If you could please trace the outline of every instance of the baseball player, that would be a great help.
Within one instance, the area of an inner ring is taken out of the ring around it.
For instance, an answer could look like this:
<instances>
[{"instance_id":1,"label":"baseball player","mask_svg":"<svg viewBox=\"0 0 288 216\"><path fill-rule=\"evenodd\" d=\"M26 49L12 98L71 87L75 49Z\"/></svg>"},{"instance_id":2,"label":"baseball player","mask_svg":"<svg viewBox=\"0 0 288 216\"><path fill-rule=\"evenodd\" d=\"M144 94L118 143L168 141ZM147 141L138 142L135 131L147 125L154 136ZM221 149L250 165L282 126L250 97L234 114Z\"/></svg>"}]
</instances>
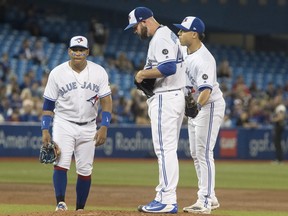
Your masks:
<instances>
[{"instance_id":1,"label":"baseball player","mask_svg":"<svg viewBox=\"0 0 288 216\"><path fill-rule=\"evenodd\" d=\"M212 55L201 41L202 41L204 37L205 26L202 20L197 17L189 16L183 20L181 24L173 24L181 30L178 33L181 44L182 45L187 47L187 55L185 59L185 62L187 66L187 87L190 91L197 104L198 110L198 115L193 118L188 117L188 130L191 155L193 159L198 179L198 198L196 203L183 209L186 212L210 214L211 210L219 207L220 205L215 195L214 186L215 188L215 167L213 155L213 151L221 124L224 116L225 106L225 102L218 84L216 74L216 61Z\"/></svg>"},{"instance_id":2,"label":"baseball player","mask_svg":"<svg viewBox=\"0 0 288 216\"><path fill-rule=\"evenodd\" d=\"M59 146L61 153L60 157L54 165L54 169L53 180L57 204L56 211L64 211L68 209L65 203L65 195L67 183L67 172L70 167L72 156L74 154L76 165L76 171L78 175L76 189L77 200L76 201L76 210L83 210L90 190L92 167L94 158L95 146L101 145L105 142L107 135L107 129L110 123L111 117L112 105L111 92L108 81L108 76L104 68L86 59L89 53L88 42L86 38L82 36L76 36L71 39L68 53L70 60L61 64L53 69L49 75L48 81L44 93L44 98L42 122L42 137L43 145L47 145L52 139L49 133L49 128L53 115L53 141ZM99 100L102 108L102 121L99 130L96 129L96 120Z\"/></svg>"},{"instance_id":3,"label":"baseball player","mask_svg":"<svg viewBox=\"0 0 288 216\"><path fill-rule=\"evenodd\" d=\"M129 13L129 24L125 29L133 28L133 31L142 39L152 37L149 45L146 63L143 70L136 72L135 81L140 84L144 79L149 79L156 78L153 91L154 95L147 99L148 108L148 112L151 122L152 137L154 150L158 159L159 177L159 183L156 189L156 195L153 201L145 205L141 205L137 208L140 212L159 213L177 213L178 209L176 193L176 189L179 177L179 168L177 154L177 149L180 131L184 114L184 109L185 101L184 97L185 79L185 69L181 47L177 36L166 26L161 25L153 18L153 13L149 8L143 7L137 7Z\"/></svg>"},{"instance_id":4,"label":"baseball player","mask_svg":"<svg viewBox=\"0 0 288 216\"><path fill-rule=\"evenodd\" d=\"M283 150L281 144L282 136L285 130L286 112L286 108L284 103L283 102L283 96L280 94L275 97L273 103L274 101L275 108L274 112L272 116L271 121L272 122L274 127L273 134L273 140L275 148L276 154L276 161L273 162L280 164L283 162Z\"/></svg>"}]
</instances>

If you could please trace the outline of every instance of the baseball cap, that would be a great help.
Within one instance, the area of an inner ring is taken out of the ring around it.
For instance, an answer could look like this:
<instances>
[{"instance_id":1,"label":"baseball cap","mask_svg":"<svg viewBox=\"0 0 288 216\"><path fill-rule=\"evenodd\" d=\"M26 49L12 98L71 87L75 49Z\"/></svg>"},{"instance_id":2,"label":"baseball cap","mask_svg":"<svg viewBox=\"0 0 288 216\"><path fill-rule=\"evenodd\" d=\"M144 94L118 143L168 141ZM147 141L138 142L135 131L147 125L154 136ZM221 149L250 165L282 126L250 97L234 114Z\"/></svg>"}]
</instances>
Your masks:
<instances>
[{"instance_id":1,"label":"baseball cap","mask_svg":"<svg viewBox=\"0 0 288 216\"><path fill-rule=\"evenodd\" d=\"M130 12L128 16L129 24L124 30L126 30L132 27L138 23L153 16L153 13L149 8L145 7L138 7L136 8Z\"/></svg>"},{"instance_id":2,"label":"baseball cap","mask_svg":"<svg viewBox=\"0 0 288 216\"><path fill-rule=\"evenodd\" d=\"M86 38L83 36L75 36L71 38L69 48L76 47L82 47L88 49L88 42L87 38Z\"/></svg>"},{"instance_id":3,"label":"baseball cap","mask_svg":"<svg viewBox=\"0 0 288 216\"><path fill-rule=\"evenodd\" d=\"M188 16L186 17L185 17L181 24L173 24L178 28L182 30L189 31L191 31L196 32L201 34L205 32L205 25L201 19L197 17L192 16Z\"/></svg>"}]
</instances>

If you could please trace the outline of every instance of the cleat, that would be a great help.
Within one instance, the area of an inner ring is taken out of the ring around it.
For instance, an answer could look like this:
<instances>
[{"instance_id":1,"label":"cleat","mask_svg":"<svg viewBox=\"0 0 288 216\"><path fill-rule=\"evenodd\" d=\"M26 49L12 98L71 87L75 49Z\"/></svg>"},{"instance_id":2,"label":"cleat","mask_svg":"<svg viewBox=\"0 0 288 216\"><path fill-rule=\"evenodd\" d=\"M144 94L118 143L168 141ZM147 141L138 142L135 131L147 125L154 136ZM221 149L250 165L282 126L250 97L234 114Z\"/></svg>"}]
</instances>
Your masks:
<instances>
[{"instance_id":1,"label":"cleat","mask_svg":"<svg viewBox=\"0 0 288 216\"><path fill-rule=\"evenodd\" d=\"M213 202L212 200L211 209L211 210L215 210L220 207L220 203L217 201Z\"/></svg>"},{"instance_id":2,"label":"cleat","mask_svg":"<svg viewBox=\"0 0 288 216\"><path fill-rule=\"evenodd\" d=\"M189 213L202 214L209 214L211 213L211 209L205 207L200 203L196 202L196 203L190 206L186 207L183 208L183 211L188 213L189 211ZM218 203L219 206L218 207L221 205ZM217 208L216 206L215 210Z\"/></svg>"},{"instance_id":3,"label":"cleat","mask_svg":"<svg viewBox=\"0 0 288 216\"><path fill-rule=\"evenodd\" d=\"M65 202L59 202L57 206L56 207L55 211L64 211L68 210L68 208Z\"/></svg>"},{"instance_id":4,"label":"cleat","mask_svg":"<svg viewBox=\"0 0 288 216\"><path fill-rule=\"evenodd\" d=\"M139 212L150 213L167 213L176 214L178 211L178 205L176 204L163 204L155 200L153 200L153 201L146 205L142 205L138 206L138 210Z\"/></svg>"}]
</instances>

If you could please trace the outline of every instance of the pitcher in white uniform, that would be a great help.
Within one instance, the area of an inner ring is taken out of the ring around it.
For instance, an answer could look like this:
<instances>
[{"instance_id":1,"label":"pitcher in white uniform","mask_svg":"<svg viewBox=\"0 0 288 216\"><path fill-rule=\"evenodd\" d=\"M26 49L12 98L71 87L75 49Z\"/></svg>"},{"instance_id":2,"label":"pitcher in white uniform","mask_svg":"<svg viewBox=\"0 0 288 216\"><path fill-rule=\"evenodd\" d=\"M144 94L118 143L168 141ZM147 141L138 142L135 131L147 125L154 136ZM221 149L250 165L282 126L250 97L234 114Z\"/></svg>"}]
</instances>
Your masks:
<instances>
[{"instance_id":1,"label":"pitcher in white uniform","mask_svg":"<svg viewBox=\"0 0 288 216\"><path fill-rule=\"evenodd\" d=\"M183 55L178 38L168 27L160 25L153 17L153 13L149 8L143 7L137 7L129 13L129 24L125 30L133 27L134 33L138 34L141 39L152 37L149 45L146 63L144 69L137 72L135 78L136 82L140 83L144 79L157 78L153 89L154 95L147 100L149 116L151 120L151 127L154 150L158 158L159 176L159 183L156 189L156 195L152 202L145 205L141 205L137 208L140 212L159 213L177 213L178 209L176 192L179 176L179 168L177 154L177 149L180 131L184 115L184 109L185 101L184 97L185 77L185 68L183 60Z\"/></svg>"},{"instance_id":2,"label":"pitcher in white uniform","mask_svg":"<svg viewBox=\"0 0 288 216\"><path fill-rule=\"evenodd\" d=\"M45 88L42 121L41 130L42 128L42 137L43 145L47 145L52 139L49 132L50 123L52 122L52 117L54 117L52 132L53 141L59 146L61 153L59 160L54 165L53 181L56 199L56 211L64 211L68 209L65 200L67 181L67 172L70 167L73 154L76 162L77 181L76 186L76 210L83 210L87 200L91 184L91 175L93 167L95 145L101 145L105 142L107 135L107 129L110 123L111 117L112 105L111 92L108 80L108 76L104 68L99 65L85 59L89 55L88 42L86 38L82 36L75 36L70 41L68 52L70 60L59 65L50 72L47 84ZM100 128L97 131L96 124L96 119L98 112L98 108L99 100L102 108L102 120Z\"/></svg>"},{"instance_id":3,"label":"pitcher in white uniform","mask_svg":"<svg viewBox=\"0 0 288 216\"><path fill-rule=\"evenodd\" d=\"M223 120L225 108L225 102L216 77L216 62L213 56L201 41L204 39L205 26L202 20L197 17L189 16L183 20L181 24L173 24L181 30L178 33L181 44L182 45L187 47L187 55L185 59L185 62L187 66L187 88L192 94L197 103L199 114L194 118L188 118L188 130L191 155L193 159L198 179L198 198L195 204L183 208L184 212L188 212L210 214L211 210L218 208L220 205L214 191L215 185L215 168L213 151L214 149L220 126Z\"/></svg>"}]
</instances>

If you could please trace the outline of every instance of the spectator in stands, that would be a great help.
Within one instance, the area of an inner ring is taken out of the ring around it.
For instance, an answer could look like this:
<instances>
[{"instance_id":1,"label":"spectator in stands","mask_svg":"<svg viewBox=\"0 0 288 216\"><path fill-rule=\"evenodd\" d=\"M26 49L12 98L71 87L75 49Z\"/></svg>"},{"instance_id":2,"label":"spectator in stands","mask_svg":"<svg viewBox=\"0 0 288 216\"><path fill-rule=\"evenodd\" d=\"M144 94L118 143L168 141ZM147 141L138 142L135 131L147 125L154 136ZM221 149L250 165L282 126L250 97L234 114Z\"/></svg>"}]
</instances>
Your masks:
<instances>
[{"instance_id":1,"label":"spectator in stands","mask_svg":"<svg viewBox=\"0 0 288 216\"><path fill-rule=\"evenodd\" d=\"M24 122L37 122L39 121L38 117L35 113L34 109L34 103L32 99L28 99L28 98L23 100L22 107L20 110L19 121Z\"/></svg>"},{"instance_id":2,"label":"spectator in stands","mask_svg":"<svg viewBox=\"0 0 288 216\"><path fill-rule=\"evenodd\" d=\"M12 122L20 122L20 115L19 108L14 108L10 110L12 111L10 112L12 113L8 114L7 121Z\"/></svg>"},{"instance_id":3,"label":"spectator in stands","mask_svg":"<svg viewBox=\"0 0 288 216\"><path fill-rule=\"evenodd\" d=\"M232 77L232 73L233 73L232 67L230 67L229 62L227 58L224 58L220 63L217 69L217 77L222 78L222 77L226 78L230 78Z\"/></svg>"},{"instance_id":4,"label":"spectator in stands","mask_svg":"<svg viewBox=\"0 0 288 216\"><path fill-rule=\"evenodd\" d=\"M130 109L133 116L133 122L140 125L149 125L150 123L150 121L148 113L148 106L146 102L147 98L140 91L135 88L133 88L130 92L131 96Z\"/></svg>"},{"instance_id":5,"label":"spectator in stands","mask_svg":"<svg viewBox=\"0 0 288 216\"><path fill-rule=\"evenodd\" d=\"M249 128L257 128L258 126L259 125L255 122L250 121L249 114L247 111L243 111L240 115L236 122L236 126L240 127Z\"/></svg>"},{"instance_id":6,"label":"spectator in stands","mask_svg":"<svg viewBox=\"0 0 288 216\"><path fill-rule=\"evenodd\" d=\"M0 88L0 111L1 115L5 121L8 117L10 112L11 114L12 110L10 103L10 100L8 99L6 94L7 88L5 85L2 85Z\"/></svg>"},{"instance_id":7,"label":"spectator in stands","mask_svg":"<svg viewBox=\"0 0 288 216\"><path fill-rule=\"evenodd\" d=\"M130 117L130 108L128 103L125 97L119 93L119 89L118 86L114 85L112 85L110 86L111 90L111 93L113 106L111 123L126 123L129 121Z\"/></svg>"},{"instance_id":8,"label":"spectator in stands","mask_svg":"<svg viewBox=\"0 0 288 216\"><path fill-rule=\"evenodd\" d=\"M22 43L22 46L17 56L15 57L18 57L20 59L31 60L33 56L32 55L32 51L30 46L30 42L29 39L24 39Z\"/></svg>"},{"instance_id":9,"label":"spectator in stands","mask_svg":"<svg viewBox=\"0 0 288 216\"><path fill-rule=\"evenodd\" d=\"M286 121L286 108L284 104L282 99L282 95L277 95L274 100L274 102L275 110L271 120L274 125L273 136L273 142L275 147L276 153L276 163L282 163L283 159L283 151L281 143L283 133L284 133Z\"/></svg>"},{"instance_id":10,"label":"spectator in stands","mask_svg":"<svg viewBox=\"0 0 288 216\"><path fill-rule=\"evenodd\" d=\"M2 81L5 82L7 81L11 70L11 66L8 53L3 53L1 58L0 61L0 76Z\"/></svg>"},{"instance_id":11,"label":"spectator in stands","mask_svg":"<svg viewBox=\"0 0 288 216\"><path fill-rule=\"evenodd\" d=\"M22 106L22 101L20 95L21 92L18 86L14 86L12 90L10 97L9 95L10 104L13 109L15 108L20 109Z\"/></svg>"},{"instance_id":12,"label":"spectator in stands","mask_svg":"<svg viewBox=\"0 0 288 216\"><path fill-rule=\"evenodd\" d=\"M265 97L264 93L265 94L264 92L259 89L258 88L258 87L255 81L253 80L249 88L249 92L250 91L252 97L258 98Z\"/></svg>"},{"instance_id":13,"label":"spectator in stands","mask_svg":"<svg viewBox=\"0 0 288 216\"><path fill-rule=\"evenodd\" d=\"M272 82L273 81L269 82L266 88L266 94L267 94L269 98L274 98L276 94L276 91L274 83Z\"/></svg>"},{"instance_id":14,"label":"spectator in stands","mask_svg":"<svg viewBox=\"0 0 288 216\"><path fill-rule=\"evenodd\" d=\"M128 59L126 53L122 51L121 50L118 54L116 61L115 59L115 64L116 68L118 68L121 72L128 73L132 73L132 72L134 69L132 62Z\"/></svg>"},{"instance_id":15,"label":"spectator in stands","mask_svg":"<svg viewBox=\"0 0 288 216\"><path fill-rule=\"evenodd\" d=\"M246 84L245 85L244 79L242 75L239 75L236 79L236 80L232 87L232 97L235 99L239 99L243 101L243 105L246 106L247 106L249 101L251 97L250 91Z\"/></svg>"},{"instance_id":16,"label":"spectator in stands","mask_svg":"<svg viewBox=\"0 0 288 216\"><path fill-rule=\"evenodd\" d=\"M34 48L32 50L32 57L35 64L41 65L45 65L47 61L46 55L43 47L43 43L41 39L37 39L35 42Z\"/></svg>"},{"instance_id":17,"label":"spectator in stands","mask_svg":"<svg viewBox=\"0 0 288 216\"><path fill-rule=\"evenodd\" d=\"M224 116L223 123L222 121L221 128L229 128L233 127L233 124L229 114L229 112L226 112Z\"/></svg>"},{"instance_id":18,"label":"spectator in stands","mask_svg":"<svg viewBox=\"0 0 288 216\"><path fill-rule=\"evenodd\" d=\"M109 32L107 28L105 27L103 23L99 22L96 18L97 17L93 17L91 20L90 25L89 41L92 41L90 42L90 46L91 54L94 56L102 56L104 55L105 45L106 45Z\"/></svg>"},{"instance_id":19,"label":"spectator in stands","mask_svg":"<svg viewBox=\"0 0 288 216\"><path fill-rule=\"evenodd\" d=\"M35 72L32 70L30 70L30 71L24 74L23 81L20 85L20 89L23 90L25 88L31 88L32 85L35 80Z\"/></svg>"}]
</instances>

